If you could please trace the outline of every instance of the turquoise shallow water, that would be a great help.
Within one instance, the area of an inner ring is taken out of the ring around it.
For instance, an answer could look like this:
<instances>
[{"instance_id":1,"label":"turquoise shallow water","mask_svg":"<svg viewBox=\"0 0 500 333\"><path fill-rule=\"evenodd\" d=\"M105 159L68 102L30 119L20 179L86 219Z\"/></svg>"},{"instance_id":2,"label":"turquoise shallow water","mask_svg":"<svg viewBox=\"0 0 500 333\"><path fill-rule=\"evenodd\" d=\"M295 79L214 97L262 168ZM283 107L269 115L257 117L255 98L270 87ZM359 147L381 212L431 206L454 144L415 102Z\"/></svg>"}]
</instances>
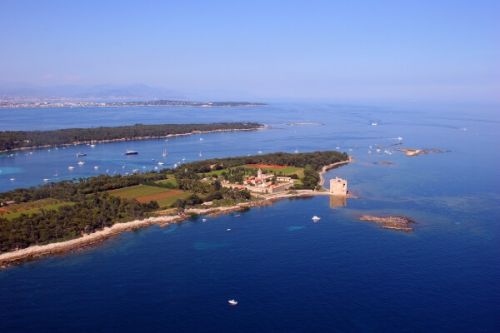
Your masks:
<instances>
[{"instance_id":1,"label":"turquoise shallow water","mask_svg":"<svg viewBox=\"0 0 500 333\"><path fill-rule=\"evenodd\" d=\"M340 176L349 179L350 190L360 198L347 201L347 207L332 207L327 197L282 201L272 206L253 209L245 213L191 221L167 228L153 227L121 235L97 247L62 256L49 258L0 271L0 332L48 331L103 332L114 331L193 332L248 331L317 332L332 331L349 332L496 331L500 329L499 245L500 191L498 142L500 118L494 113L476 109L439 112L428 109L405 109L317 105L279 105L255 109L200 109L180 108L73 109L0 111L0 124L5 128L27 129L138 123L249 120L261 121L271 126L269 130L246 133L222 133L173 139L83 147L0 156L0 170L12 170L10 175L0 173L0 189L39 184L44 177L61 179L91 175L107 170L111 173L155 168L164 147L168 148L167 164L208 157L238 155L277 151L306 151L338 148L354 156L356 163L328 172L328 177ZM362 213L409 215L417 221L413 234L392 232L356 219ZM446 149L446 153L408 158L395 150L400 135L405 146ZM84 165L69 173L67 166L75 163L77 151L89 152ZM121 153L130 147L141 153L134 158L126 158ZM226 301L231 298L239 300L238 307L229 307ZM322 216L320 223L311 223L312 215Z\"/></svg>"}]
</instances>

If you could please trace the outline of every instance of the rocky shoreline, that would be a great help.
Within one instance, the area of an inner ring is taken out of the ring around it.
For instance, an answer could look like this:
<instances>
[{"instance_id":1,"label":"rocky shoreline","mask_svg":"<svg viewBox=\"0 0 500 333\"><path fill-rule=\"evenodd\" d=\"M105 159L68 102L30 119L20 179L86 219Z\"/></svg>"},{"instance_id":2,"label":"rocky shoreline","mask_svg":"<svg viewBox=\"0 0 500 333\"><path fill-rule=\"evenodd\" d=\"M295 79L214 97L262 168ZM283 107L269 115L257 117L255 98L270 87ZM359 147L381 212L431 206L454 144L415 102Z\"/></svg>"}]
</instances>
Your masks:
<instances>
[{"instance_id":1,"label":"rocky shoreline","mask_svg":"<svg viewBox=\"0 0 500 333\"><path fill-rule=\"evenodd\" d=\"M164 226L175 223L178 223L188 219L193 215L203 215L216 216L244 210L254 207L265 206L270 205L276 201L288 198L299 198L310 197L320 195L329 195L327 191L299 190L292 193L285 193L263 196L259 200L241 203L231 206L208 208L191 208L175 215L152 217L141 220L136 220L128 222L117 223L110 227L78 238L60 242L43 245L36 245L21 249L0 254L0 268L5 268L9 266L37 259L38 258L51 255L67 253L98 244L112 237L124 232L138 229L154 225L159 225Z\"/></svg>"},{"instance_id":2,"label":"rocky shoreline","mask_svg":"<svg viewBox=\"0 0 500 333\"><path fill-rule=\"evenodd\" d=\"M408 157L412 157L434 153L443 153L448 152L445 150L434 148L427 149L403 148L397 149L402 152Z\"/></svg>"},{"instance_id":3,"label":"rocky shoreline","mask_svg":"<svg viewBox=\"0 0 500 333\"><path fill-rule=\"evenodd\" d=\"M187 209L183 212L172 215L163 215L129 222L117 223L108 228L89 234L85 234L78 238L44 245L36 245L21 249L0 254L0 268L4 268L16 264L36 259L45 256L70 252L100 243L120 233L137 229L153 225L167 225L180 222L189 218L193 215L204 215L215 216L248 209L255 207L271 205L273 202L284 199L301 198L323 195L331 195L327 190L323 189L318 191L314 190L295 190L282 193L259 195L257 200L241 203L231 206L214 207L204 208L191 208ZM348 160L339 162L324 166L320 172L320 180L319 185L322 186L324 181L324 174L329 170L338 166L353 162L350 156Z\"/></svg>"},{"instance_id":4,"label":"rocky shoreline","mask_svg":"<svg viewBox=\"0 0 500 333\"><path fill-rule=\"evenodd\" d=\"M381 216L367 215L363 215L359 217L360 222L361 221L373 222L381 226L382 228L396 230L398 231L411 232L414 230L412 225L416 222L409 217L403 216Z\"/></svg>"}]
</instances>

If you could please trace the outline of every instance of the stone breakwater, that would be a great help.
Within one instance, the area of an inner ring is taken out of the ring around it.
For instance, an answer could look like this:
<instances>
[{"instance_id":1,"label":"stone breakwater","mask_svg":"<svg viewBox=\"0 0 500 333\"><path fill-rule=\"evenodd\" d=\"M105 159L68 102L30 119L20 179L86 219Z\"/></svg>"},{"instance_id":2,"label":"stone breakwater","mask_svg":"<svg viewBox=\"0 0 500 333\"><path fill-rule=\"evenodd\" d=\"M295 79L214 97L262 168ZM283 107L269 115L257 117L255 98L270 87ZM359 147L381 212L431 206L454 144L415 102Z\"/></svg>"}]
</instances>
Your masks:
<instances>
[{"instance_id":1,"label":"stone breakwater","mask_svg":"<svg viewBox=\"0 0 500 333\"><path fill-rule=\"evenodd\" d=\"M413 225L415 221L408 217L404 216L381 216L365 215L359 216L359 220L364 221L377 223L379 225L383 228L388 229L407 232L413 232Z\"/></svg>"}]
</instances>

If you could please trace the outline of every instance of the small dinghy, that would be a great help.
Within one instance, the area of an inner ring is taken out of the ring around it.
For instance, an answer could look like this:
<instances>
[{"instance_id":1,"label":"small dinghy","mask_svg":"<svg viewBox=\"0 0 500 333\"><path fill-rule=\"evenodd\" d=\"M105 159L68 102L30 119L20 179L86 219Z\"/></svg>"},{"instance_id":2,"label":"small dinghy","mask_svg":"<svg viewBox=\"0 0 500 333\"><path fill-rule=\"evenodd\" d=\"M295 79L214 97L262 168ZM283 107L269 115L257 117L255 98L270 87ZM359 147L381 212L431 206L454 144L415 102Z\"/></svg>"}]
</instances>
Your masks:
<instances>
[{"instance_id":1,"label":"small dinghy","mask_svg":"<svg viewBox=\"0 0 500 333\"><path fill-rule=\"evenodd\" d=\"M314 215L312 218L313 223L314 222L318 222L321 218L318 216Z\"/></svg>"},{"instance_id":2,"label":"small dinghy","mask_svg":"<svg viewBox=\"0 0 500 333\"><path fill-rule=\"evenodd\" d=\"M231 300L228 300L229 305L234 306L238 305L238 301L234 299L229 299Z\"/></svg>"}]
</instances>

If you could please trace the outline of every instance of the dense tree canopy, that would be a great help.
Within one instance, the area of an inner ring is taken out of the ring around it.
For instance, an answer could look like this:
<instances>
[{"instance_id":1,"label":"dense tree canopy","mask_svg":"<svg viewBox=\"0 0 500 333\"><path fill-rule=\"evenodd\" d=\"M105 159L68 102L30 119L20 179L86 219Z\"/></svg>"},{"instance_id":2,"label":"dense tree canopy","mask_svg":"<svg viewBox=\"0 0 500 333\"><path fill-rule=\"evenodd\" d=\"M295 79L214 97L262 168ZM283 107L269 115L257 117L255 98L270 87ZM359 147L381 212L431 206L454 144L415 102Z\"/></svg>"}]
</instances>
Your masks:
<instances>
[{"instance_id":1,"label":"dense tree canopy","mask_svg":"<svg viewBox=\"0 0 500 333\"><path fill-rule=\"evenodd\" d=\"M85 143L116 140L134 140L142 138L158 138L165 137L169 135L183 134L208 131L227 130L242 130L257 129L263 125L251 122L233 122L231 123L191 124L162 124L150 125L138 124L130 126L85 128L74 128L43 131L4 131L0 132L0 151L31 147L52 146L77 143Z\"/></svg>"},{"instance_id":2,"label":"dense tree canopy","mask_svg":"<svg viewBox=\"0 0 500 333\"><path fill-rule=\"evenodd\" d=\"M128 200L109 195L106 191L142 184L160 186L156 181L164 180L168 177L175 177L178 189L193 193L185 199L180 199L172 206L180 208L199 204L205 201L218 201L229 204L248 200L252 197L248 191L221 187L220 180L203 181L203 173L224 169L228 178L240 181L245 172L239 167L246 164L273 164L305 168L301 188L315 189L320 178L318 172L322 166L349 159L347 154L331 151L297 154L279 153L253 156L213 159L183 164L181 168L121 176L102 175L85 179L52 183L25 189L18 189L0 194L0 206L5 206L9 202L24 203L49 198L56 199L71 203L55 209L44 210L10 219L0 217L0 253L37 244L42 244L75 238L85 233L93 232L117 223L144 217L159 207L157 202L141 203L135 200Z\"/></svg>"}]
</instances>

